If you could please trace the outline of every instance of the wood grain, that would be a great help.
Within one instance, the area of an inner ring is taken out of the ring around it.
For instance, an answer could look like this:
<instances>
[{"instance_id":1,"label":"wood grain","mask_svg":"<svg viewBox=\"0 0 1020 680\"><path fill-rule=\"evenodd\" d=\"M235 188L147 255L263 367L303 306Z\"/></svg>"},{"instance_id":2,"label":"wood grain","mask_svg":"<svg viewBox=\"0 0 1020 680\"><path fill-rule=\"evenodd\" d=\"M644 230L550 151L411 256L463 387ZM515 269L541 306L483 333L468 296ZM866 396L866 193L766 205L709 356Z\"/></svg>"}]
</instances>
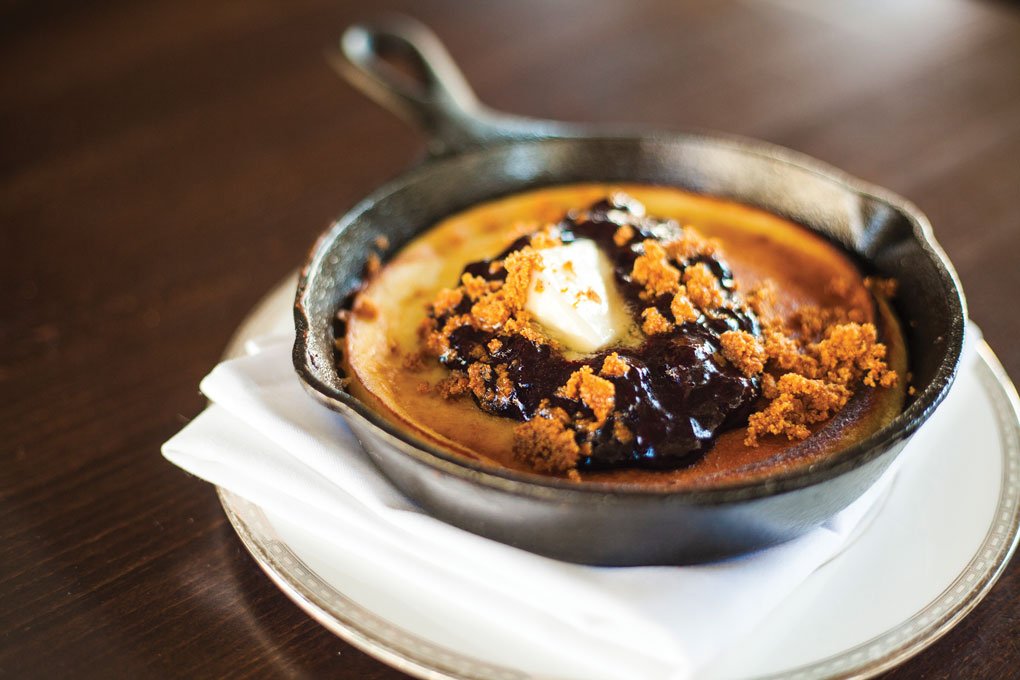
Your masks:
<instances>
[{"instance_id":1,"label":"wood grain","mask_svg":"<svg viewBox=\"0 0 1020 680\"><path fill-rule=\"evenodd\" d=\"M26 2L0 4L0 398L0 677L296 677L403 678L347 645L303 615L257 569L227 525L211 488L163 462L158 446L204 406L196 386L218 357L235 326L266 289L300 262L319 230L371 189L404 169L422 149L414 133L337 80L320 55L344 27L368 12L356 2L323 0ZM1020 288L1020 11L1015 3L930 1L716 2L701 0L460 2L396 0L376 4L422 18L442 36L483 99L497 108L566 120L644 122L658 127L719 129L791 146L905 195L926 211L964 282L973 315L1013 376L1020 376L1020 317L1014 300ZM887 677L894 678L1011 678L1020 664L1020 571L1014 563L985 601L946 637Z\"/></svg>"}]
</instances>

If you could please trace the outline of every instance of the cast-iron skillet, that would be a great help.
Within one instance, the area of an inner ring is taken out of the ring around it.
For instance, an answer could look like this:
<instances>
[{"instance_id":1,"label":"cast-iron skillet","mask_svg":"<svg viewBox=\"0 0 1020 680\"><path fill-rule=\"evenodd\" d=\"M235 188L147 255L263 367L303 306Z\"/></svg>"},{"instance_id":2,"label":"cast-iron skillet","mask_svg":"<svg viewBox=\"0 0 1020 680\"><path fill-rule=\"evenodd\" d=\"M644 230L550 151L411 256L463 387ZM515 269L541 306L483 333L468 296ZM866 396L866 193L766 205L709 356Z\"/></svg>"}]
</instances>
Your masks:
<instances>
[{"instance_id":1,"label":"cast-iron skillet","mask_svg":"<svg viewBox=\"0 0 1020 680\"><path fill-rule=\"evenodd\" d=\"M350 27L343 36L336 65L349 80L374 99L419 126L427 135L429 156L423 163L370 195L334 223L318 240L300 278L295 307L297 337L293 357L298 374L313 396L345 417L372 459L397 486L434 516L483 536L559 559L601 565L675 564L705 561L750 551L793 538L839 512L872 485L945 396L956 374L964 336L965 303L956 275L919 210L905 200L805 156L761 142L712 134L608 132L497 114L480 105L434 34L408 18ZM572 482L488 467L442 451L395 426L348 393L334 359L334 314L360 284L364 265L378 234L387 235L393 251L444 217L489 199L537 187L576 182L632 182L668 185L757 206L816 230L855 254L868 270L900 281L894 308L903 322L916 395L891 425L816 465L757 482L683 492ZM380 57L400 58L417 73L410 79Z\"/></svg>"}]
</instances>

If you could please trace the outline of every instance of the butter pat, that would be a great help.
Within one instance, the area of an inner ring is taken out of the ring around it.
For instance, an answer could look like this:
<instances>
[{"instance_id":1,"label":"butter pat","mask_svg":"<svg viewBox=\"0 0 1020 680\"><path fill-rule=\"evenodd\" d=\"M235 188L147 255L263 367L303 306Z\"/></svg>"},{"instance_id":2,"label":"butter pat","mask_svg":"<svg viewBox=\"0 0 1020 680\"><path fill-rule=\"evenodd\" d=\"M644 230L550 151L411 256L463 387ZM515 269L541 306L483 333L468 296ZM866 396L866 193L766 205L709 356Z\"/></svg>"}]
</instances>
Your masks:
<instances>
[{"instance_id":1,"label":"butter pat","mask_svg":"<svg viewBox=\"0 0 1020 680\"><path fill-rule=\"evenodd\" d=\"M543 268L532 277L525 308L554 338L572 350L584 353L597 351L617 339L620 333L612 305L618 297L612 282L612 265L592 240L584 239L565 245L537 250L541 256Z\"/></svg>"}]
</instances>

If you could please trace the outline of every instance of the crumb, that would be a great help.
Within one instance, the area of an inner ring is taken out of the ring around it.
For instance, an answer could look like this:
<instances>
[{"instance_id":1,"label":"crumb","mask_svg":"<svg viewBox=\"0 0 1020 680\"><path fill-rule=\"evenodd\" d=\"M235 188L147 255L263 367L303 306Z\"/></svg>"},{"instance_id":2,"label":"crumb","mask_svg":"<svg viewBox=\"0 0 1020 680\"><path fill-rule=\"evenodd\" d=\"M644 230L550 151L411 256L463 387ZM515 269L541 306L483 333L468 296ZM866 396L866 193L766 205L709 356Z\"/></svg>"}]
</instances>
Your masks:
<instances>
[{"instance_id":1,"label":"crumb","mask_svg":"<svg viewBox=\"0 0 1020 680\"><path fill-rule=\"evenodd\" d=\"M851 282L847 279L843 277L837 277L830 280L825 287L825 292L837 298L845 300L848 296L851 289Z\"/></svg>"},{"instance_id":2,"label":"crumb","mask_svg":"<svg viewBox=\"0 0 1020 680\"><path fill-rule=\"evenodd\" d=\"M865 277L864 282L865 286L876 296L888 299L895 297L898 291L899 282L895 279L891 278L871 277Z\"/></svg>"},{"instance_id":3,"label":"crumb","mask_svg":"<svg viewBox=\"0 0 1020 680\"><path fill-rule=\"evenodd\" d=\"M507 305L514 310L523 309L526 302L531 279L534 273L543 268L541 254L530 248L526 247L520 250L510 253L504 260L504 264L507 274L502 290Z\"/></svg>"},{"instance_id":4,"label":"crumb","mask_svg":"<svg viewBox=\"0 0 1020 680\"><path fill-rule=\"evenodd\" d=\"M669 332L673 326L655 307L649 307L642 311L642 331L647 335L654 335Z\"/></svg>"},{"instance_id":5,"label":"crumb","mask_svg":"<svg viewBox=\"0 0 1020 680\"><path fill-rule=\"evenodd\" d=\"M388 237L384 235L379 235L374 238L373 242L376 247L380 250L386 250L390 245L390 241Z\"/></svg>"},{"instance_id":6,"label":"crumb","mask_svg":"<svg viewBox=\"0 0 1020 680\"><path fill-rule=\"evenodd\" d=\"M483 330L492 331L497 331L509 320L511 311L504 298L497 294L490 294L484 296L472 306L470 313L475 325Z\"/></svg>"},{"instance_id":7,"label":"crumb","mask_svg":"<svg viewBox=\"0 0 1020 680\"><path fill-rule=\"evenodd\" d=\"M576 473L576 466L581 450L576 441L575 434L559 419L540 416L517 426L514 431L513 442L513 454L516 459L529 465L537 471L565 474Z\"/></svg>"},{"instance_id":8,"label":"crumb","mask_svg":"<svg viewBox=\"0 0 1020 680\"><path fill-rule=\"evenodd\" d=\"M666 260L666 252L658 242L652 239L648 239L643 242L644 253L635 259L631 275L632 279L645 287L644 295L645 299L653 299L660 295L673 293L679 288L680 271Z\"/></svg>"},{"instance_id":9,"label":"crumb","mask_svg":"<svg viewBox=\"0 0 1020 680\"><path fill-rule=\"evenodd\" d=\"M434 389L445 399L451 399L461 395L466 394L470 391L470 386L468 377L463 371L452 371L450 375L437 383Z\"/></svg>"},{"instance_id":10,"label":"crumb","mask_svg":"<svg viewBox=\"0 0 1020 680\"><path fill-rule=\"evenodd\" d=\"M613 425L613 435L616 440L624 444L630 443L634 438L633 432L623 423L619 419L615 419Z\"/></svg>"},{"instance_id":11,"label":"crumb","mask_svg":"<svg viewBox=\"0 0 1020 680\"><path fill-rule=\"evenodd\" d=\"M511 318L504 327L502 331L502 335L519 335L525 339L537 344L543 344L555 349L560 345L544 334L531 322L530 315L525 311L520 311Z\"/></svg>"},{"instance_id":12,"label":"crumb","mask_svg":"<svg viewBox=\"0 0 1020 680\"><path fill-rule=\"evenodd\" d=\"M614 352L605 357L602 367L599 373L603 376L608 377L621 377L626 374L630 367L628 363L615 352Z\"/></svg>"},{"instance_id":13,"label":"crumb","mask_svg":"<svg viewBox=\"0 0 1020 680\"><path fill-rule=\"evenodd\" d=\"M462 301L465 293L459 289L444 289L440 290L432 304L432 309L437 317L450 313L459 306Z\"/></svg>"},{"instance_id":14,"label":"crumb","mask_svg":"<svg viewBox=\"0 0 1020 680\"><path fill-rule=\"evenodd\" d=\"M806 305L798 308L791 316L790 324L795 335L804 340L813 339L819 339L827 328L835 323L849 321L846 311L841 308L826 308L810 305Z\"/></svg>"},{"instance_id":15,"label":"crumb","mask_svg":"<svg viewBox=\"0 0 1020 680\"><path fill-rule=\"evenodd\" d=\"M596 429L604 425L609 415L615 407L615 387L612 382L596 376L590 366L585 365L571 374L567 382L556 392L557 396L584 403L593 413L595 417L595 423L592 429Z\"/></svg>"},{"instance_id":16,"label":"crumb","mask_svg":"<svg viewBox=\"0 0 1020 680\"><path fill-rule=\"evenodd\" d=\"M677 293L675 294L671 303L671 311L677 324L681 324L685 322L696 322L700 316L692 302L687 296L686 287L681 285Z\"/></svg>"},{"instance_id":17,"label":"crumb","mask_svg":"<svg viewBox=\"0 0 1020 680\"><path fill-rule=\"evenodd\" d=\"M552 227L548 227L543 230L534 233L529 242L531 246L536 249L544 249L562 245L562 241L558 236L554 235Z\"/></svg>"},{"instance_id":18,"label":"crumb","mask_svg":"<svg viewBox=\"0 0 1020 680\"><path fill-rule=\"evenodd\" d=\"M749 417L745 444L749 446L758 446L758 437L764 434L785 435L789 440L803 439L810 435L809 425L826 420L846 404L852 394L846 386L808 378L792 373L786 373L769 389L774 395L768 406Z\"/></svg>"},{"instance_id":19,"label":"crumb","mask_svg":"<svg viewBox=\"0 0 1020 680\"><path fill-rule=\"evenodd\" d=\"M633 239L636 231L629 225L622 225L614 232L613 239L615 245L622 247Z\"/></svg>"},{"instance_id":20,"label":"crumb","mask_svg":"<svg viewBox=\"0 0 1020 680\"><path fill-rule=\"evenodd\" d=\"M470 390L479 400L486 401L492 401L492 395L489 390L487 384L492 378L492 366L477 361L469 366L467 372L467 377L468 381L467 386Z\"/></svg>"},{"instance_id":21,"label":"crumb","mask_svg":"<svg viewBox=\"0 0 1020 680\"><path fill-rule=\"evenodd\" d=\"M487 281L481 277L463 274L459 288L455 290L466 296L474 303L467 317L467 324L485 331L494 332L506 331L514 317L522 314L533 274L541 268L541 255L529 246L509 254L502 264L507 273L505 281ZM453 310L452 303L461 304L455 293L443 291L431 305L432 315L440 316ZM524 324L519 318L515 328Z\"/></svg>"},{"instance_id":22,"label":"crumb","mask_svg":"<svg viewBox=\"0 0 1020 680\"><path fill-rule=\"evenodd\" d=\"M871 387L892 387L898 380L898 375L886 364L887 347L877 341L877 330L873 324L851 321L841 322L852 316L844 310L802 308L794 318L795 328L785 328L777 324L764 332L764 353L771 369L784 372L778 380L768 373L763 376L763 395L769 402L767 406L749 417L745 444L755 446L760 436L767 434L784 435L789 439L803 439L811 433L808 425L826 420L846 404L852 394L851 386L858 383Z\"/></svg>"},{"instance_id":23,"label":"crumb","mask_svg":"<svg viewBox=\"0 0 1020 680\"><path fill-rule=\"evenodd\" d=\"M781 323L781 318L777 308L776 295L776 285L770 278L758 284L744 296L744 302L758 317L763 327L772 328Z\"/></svg>"},{"instance_id":24,"label":"crumb","mask_svg":"<svg viewBox=\"0 0 1020 680\"><path fill-rule=\"evenodd\" d=\"M496 380L495 393L500 399L507 400L514 394L514 386L509 374L506 364L500 364L496 366Z\"/></svg>"},{"instance_id":25,"label":"crumb","mask_svg":"<svg viewBox=\"0 0 1020 680\"><path fill-rule=\"evenodd\" d=\"M538 294L544 292L545 288L544 282L540 279L536 281L535 290Z\"/></svg>"},{"instance_id":26,"label":"crumb","mask_svg":"<svg viewBox=\"0 0 1020 680\"><path fill-rule=\"evenodd\" d=\"M441 357L449 351L449 337L457 328L470 324L470 317L466 314L447 317L441 329L436 328L435 320L427 318L421 328L427 330L425 337L425 350L434 356Z\"/></svg>"},{"instance_id":27,"label":"crumb","mask_svg":"<svg viewBox=\"0 0 1020 680\"><path fill-rule=\"evenodd\" d=\"M694 304L703 311L708 311L721 307L724 301L719 282L706 264L699 262L685 269L683 279L686 287L687 295Z\"/></svg>"},{"instance_id":28,"label":"crumb","mask_svg":"<svg viewBox=\"0 0 1020 680\"><path fill-rule=\"evenodd\" d=\"M763 333L763 344L767 358L774 367L782 371L792 371L807 376L814 376L817 372L817 360L802 352L800 344L780 329L766 329Z\"/></svg>"},{"instance_id":29,"label":"crumb","mask_svg":"<svg viewBox=\"0 0 1020 680\"><path fill-rule=\"evenodd\" d=\"M365 267L365 276L370 279L375 277L378 274L382 267L380 257L375 253L370 253L366 260Z\"/></svg>"},{"instance_id":30,"label":"crumb","mask_svg":"<svg viewBox=\"0 0 1020 680\"><path fill-rule=\"evenodd\" d=\"M699 256L714 255L718 250L718 241L705 238L699 231L692 227L686 226L681 229L679 237L663 245L669 257L678 262L686 261Z\"/></svg>"},{"instance_id":31,"label":"crumb","mask_svg":"<svg viewBox=\"0 0 1020 680\"><path fill-rule=\"evenodd\" d=\"M803 306L796 310L791 318L792 332L804 341L811 340L820 340L830 328L836 325L849 323L862 324L866 323L865 313L859 309L848 309L841 307L831 307Z\"/></svg>"},{"instance_id":32,"label":"crumb","mask_svg":"<svg viewBox=\"0 0 1020 680\"><path fill-rule=\"evenodd\" d=\"M424 357L422 352L415 352L405 355L401 365L405 369L411 371L417 371L424 367Z\"/></svg>"},{"instance_id":33,"label":"crumb","mask_svg":"<svg viewBox=\"0 0 1020 680\"><path fill-rule=\"evenodd\" d=\"M590 288L577 294L576 302L580 302L586 299L598 304L599 304L603 301L596 291Z\"/></svg>"},{"instance_id":34,"label":"crumb","mask_svg":"<svg viewBox=\"0 0 1020 680\"><path fill-rule=\"evenodd\" d=\"M420 381L417 386L417 392L421 394L427 393L432 389L427 381Z\"/></svg>"},{"instance_id":35,"label":"crumb","mask_svg":"<svg viewBox=\"0 0 1020 680\"><path fill-rule=\"evenodd\" d=\"M755 336L744 331L726 331L719 336L723 356L748 378L763 372L766 357L764 349Z\"/></svg>"},{"instance_id":36,"label":"crumb","mask_svg":"<svg viewBox=\"0 0 1020 680\"><path fill-rule=\"evenodd\" d=\"M833 326L828 329L824 340L809 346L809 351L818 359L819 376L831 382L836 382L844 385L861 378L864 384L871 387L878 385L889 387L895 384L898 378L896 372L889 369L885 361L887 350L885 345L877 342L877 330L873 324L846 323Z\"/></svg>"},{"instance_id":37,"label":"crumb","mask_svg":"<svg viewBox=\"0 0 1020 680\"><path fill-rule=\"evenodd\" d=\"M502 347L503 343L497 338L493 338L487 345L487 348L490 353L494 354L499 351Z\"/></svg>"},{"instance_id":38,"label":"crumb","mask_svg":"<svg viewBox=\"0 0 1020 680\"><path fill-rule=\"evenodd\" d=\"M363 295L359 295L355 301L352 312L356 317L367 321L373 320L378 317L379 311L378 306L370 299Z\"/></svg>"},{"instance_id":39,"label":"crumb","mask_svg":"<svg viewBox=\"0 0 1020 680\"><path fill-rule=\"evenodd\" d=\"M465 273L461 279L461 285L465 294L473 301L480 299L483 296L493 291L494 287L490 284L499 282L490 282L480 277Z\"/></svg>"}]
</instances>

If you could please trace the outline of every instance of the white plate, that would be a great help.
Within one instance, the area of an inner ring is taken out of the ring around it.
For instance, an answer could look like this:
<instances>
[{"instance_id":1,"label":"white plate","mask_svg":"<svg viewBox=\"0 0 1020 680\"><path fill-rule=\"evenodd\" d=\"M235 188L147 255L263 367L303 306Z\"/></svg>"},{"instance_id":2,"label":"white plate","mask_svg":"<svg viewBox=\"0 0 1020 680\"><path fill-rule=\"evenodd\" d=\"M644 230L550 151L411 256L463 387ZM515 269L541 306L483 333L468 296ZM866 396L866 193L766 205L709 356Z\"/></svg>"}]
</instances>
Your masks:
<instances>
[{"instance_id":1,"label":"white plate","mask_svg":"<svg viewBox=\"0 0 1020 680\"><path fill-rule=\"evenodd\" d=\"M727 655L704 674L713 679L870 677L906 660L939 638L971 611L994 584L1016 547L1020 522L1020 402L1015 389L989 347L980 341L976 359L962 371L945 405L963 425L937 442L926 441L923 427L908 452L924 451L905 461L884 501L873 512L869 523L850 546L814 573L740 645L740 654ZM447 620L425 603L394 599L385 579L360 569L356 558L321 546L313 536L220 488L220 498L228 517L247 549L276 584L302 608L331 631L384 662L421 678L544 678L513 667L514 651L498 641L475 633L470 623ZM294 282L290 277L265 297L242 325L227 354L238 354L246 340L271 332L290 330Z\"/></svg>"}]
</instances>

